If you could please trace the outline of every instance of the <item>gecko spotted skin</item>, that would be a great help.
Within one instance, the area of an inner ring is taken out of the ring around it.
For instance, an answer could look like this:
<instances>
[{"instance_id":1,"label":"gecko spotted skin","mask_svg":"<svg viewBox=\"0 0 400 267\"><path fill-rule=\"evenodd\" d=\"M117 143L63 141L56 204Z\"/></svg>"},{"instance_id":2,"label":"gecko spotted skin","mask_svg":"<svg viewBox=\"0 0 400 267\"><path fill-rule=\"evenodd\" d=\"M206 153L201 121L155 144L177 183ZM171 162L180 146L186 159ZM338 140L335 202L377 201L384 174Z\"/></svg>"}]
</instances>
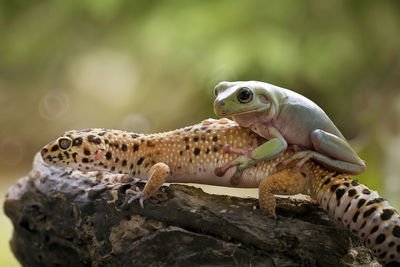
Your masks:
<instances>
[{"instance_id":1,"label":"gecko spotted skin","mask_svg":"<svg viewBox=\"0 0 400 267\"><path fill-rule=\"evenodd\" d=\"M126 174L142 179L148 180L143 192L127 192L135 195L132 199L139 199L142 205L143 200L154 194L164 182L197 183L232 187L259 188L259 197L261 213L275 217L275 201L274 194L284 194L288 195L302 193L310 196L318 201L320 205L329 215L343 223L349 230L360 238L382 264L400 264L400 214L374 191L343 174L329 171L312 161L307 162L296 173L289 169L280 169L279 163L291 157L295 153L291 151L285 152L275 159L260 162L255 166L246 169L237 184L231 184L231 178L236 168L230 168L221 176L216 170L231 163L238 155L234 153L227 153L226 146L234 147L236 151L251 151L253 147L266 141L250 131L227 119L215 120L209 119L198 124L169 132L146 135L115 130L99 129L73 130L67 132L44 147L41 152L44 161L52 165L67 167L83 171L102 171Z\"/></svg>"},{"instance_id":2,"label":"gecko spotted skin","mask_svg":"<svg viewBox=\"0 0 400 267\"><path fill-rule=\"evenodd\" d=\"M148 172L155 163L164 162L170 169L166 182L186 182L224 186L231 186L230 178L234 170L229 170L224 176L219 177L214 174L214 170L221 165L234 159L238 155L224 153L223 148L226 143L239 148L246 148L250 146L256 136L249 130L245 130L229 119L214 120L210 119L204 121L200 124L164 133L146 135L115 130L99 129L87 129L78 131L74 130L66 132L63 136L47 145L41 152L44 161L53 165L66 166L83 171L91 171L96 170L131 175L140 179L148 179ZM238 187L254 188L258 186L260 180L264 177L275 172L274 166L265 162L254 168L249 168ZM63 144L70 142L70 148L62 149Z\"/></svg>"}]
</instances>

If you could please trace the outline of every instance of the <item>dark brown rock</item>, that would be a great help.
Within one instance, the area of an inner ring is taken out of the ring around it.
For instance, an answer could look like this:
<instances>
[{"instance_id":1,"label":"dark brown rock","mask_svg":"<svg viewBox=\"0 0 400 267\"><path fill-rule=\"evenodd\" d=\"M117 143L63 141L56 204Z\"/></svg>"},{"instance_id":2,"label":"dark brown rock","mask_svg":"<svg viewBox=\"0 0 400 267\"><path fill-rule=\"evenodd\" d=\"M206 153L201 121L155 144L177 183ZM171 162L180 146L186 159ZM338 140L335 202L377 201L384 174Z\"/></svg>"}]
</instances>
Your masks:
<instances>
[{"instance_id":1,"label":"dark brown rock","mask_svg":"<svg viewBox=\"0 0 400 267\"><path fill-rule=\"evenodd\" d=\"M326 215L322 210L306 201L283 199L278 199L277 220L260 215L257 200L207 194L198 188L182 185L172 185L161 189L157 196L145 202L145 209L140 208L137 201L127 204L131 196L124 194L130 183L105 184L81 174L68 172L63 169L47 166L36 156L34 168L28 176L22 178L9 189L3 209L14 224L14 232L10 247L23 266L240 266L358 266L375 263L368 249L364 248L355 237L340 225Z\"/></svg>"}]
</instances>

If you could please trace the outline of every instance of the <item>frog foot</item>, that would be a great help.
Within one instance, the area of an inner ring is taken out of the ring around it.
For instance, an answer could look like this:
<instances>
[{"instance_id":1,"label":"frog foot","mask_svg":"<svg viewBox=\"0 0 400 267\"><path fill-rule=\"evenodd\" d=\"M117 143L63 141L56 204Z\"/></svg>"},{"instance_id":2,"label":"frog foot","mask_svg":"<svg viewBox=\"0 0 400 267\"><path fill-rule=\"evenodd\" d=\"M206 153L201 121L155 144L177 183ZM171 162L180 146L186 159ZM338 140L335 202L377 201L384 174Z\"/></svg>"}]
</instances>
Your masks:
<instances>
[{"instance_id":1,"label":"frog foot","mask_svg":"<svg viewBox=\"0 0 400 267\"><path fill-rule=\"evenodd\" d=\"M230 179L230 182L232 186L237 186L239 184L241 176L243 171L240 171L237 169Z\"/></svg>"},{"instance_id":2,"label":"frog foot","mask_svg":"<svg viewBox=\"0 0 400 267\"><path fill-rule=\"evenodd\" d=\"M294 144L290 144L287 149L289 151L297 152L304 151L304 150L301 146Z\"/></svg>"},{"instance_id":3,"label":"frog foot","mask_svg":"<svg viewBox=\"0 0 400 267\"><path fill-rule=\"evenodd\" d=\"M250 156L244 155L242 155L229 162L223 166L219 168L216 168L214 172L216 176L223 176L228 169L232 167L237 167L236 170L232 176L230 180L231 184L234 186L238 185L242 174L245 169L254 165L258 162Z\"/></svg>"},{"instance_id":4,"label":"frog foot","mask_svg":"<svg viewBox=\"0 0 400 267\"><path fill-rule=\"evenodd\" d=\"M251 154L254 149L257 148L257 140L255 137L252 142L252 148L250 149L244 149L232 147L230 144L226 144L223 148L223 152L225 153L232 154L236 154L240 156L228 162L222 166L215 169L214 172L216 176L221 177L227 172L227 170L233 167L243 164L244 161L248 162L254 160ZM238 175L238 172L235 172L234 176L238 176L240 176L236 179L239 179L241 175L242 174ZM247 158L247 160L244 159Z\"/></svg>"},{"instance_id":5,"label":"frog foot","mask_svg":"<svg viewBox=\"0 0 400 267\"><path fill-rule=\"evenodd\" d=\"M227 169L245 164L253 159L247 155L242 155L232 160L227 162L227 163L220 167L215 168L214 173L216 176L221 177L229 170ZM237 174L237 172L234 173Z\"/></svg>"},{"instance_id":6,"label":"frog foot","mask_svg":"<svg viewBox=\"0 0 400 267\"><path fill-rule=\"evenodd\" d=\"M304 164L313 157L313 154L314 152L310 150L306 150L308 151L303 151L297 152L293 155L287 159L281 162L280 165L283 168L287 167L289 165L294 161L298 161L297 162L293 168L291 169L296 172L299 171Z\"/></svg>"}]
</instances>

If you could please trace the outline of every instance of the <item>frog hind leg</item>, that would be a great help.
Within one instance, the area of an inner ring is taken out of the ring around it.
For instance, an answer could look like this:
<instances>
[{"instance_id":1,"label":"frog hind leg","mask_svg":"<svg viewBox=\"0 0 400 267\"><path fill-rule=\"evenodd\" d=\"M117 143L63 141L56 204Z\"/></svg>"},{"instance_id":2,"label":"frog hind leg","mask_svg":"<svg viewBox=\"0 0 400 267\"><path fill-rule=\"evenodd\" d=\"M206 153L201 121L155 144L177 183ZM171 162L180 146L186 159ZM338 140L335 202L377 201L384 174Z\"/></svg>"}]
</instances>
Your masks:
<instances>
[{"instance_id":1,"label":"frog hind leg","mask_svg":"<svg viewBox=\"0 0 400 267\"><path fill-rule=\"evenodd\" d=\"M297 152L291 157L282 163L285 165L294 160L299 160L295 166L299 169L304 163L310 159L314 159L329 168L335 170L350 174L358 174L364 172L366 167L364 161L360 159L356 153L347 142L334 135L319 129L317 129L312 132L310 136L314 149L315 150L309 150Z\"/></svg>"},{"instance_id":2,"label":"frog hind leg","mask_svg":"<svg viewBox=\"0 0 400 267\"><path fill-rule=\"evenodd\" d=\"M364 172L366 168L365 162L361 159L349 144L344 140L337 136L319 129L315 129L311 134L311 139L315 150L329 157L327 162L326 162L327 165L339 170L353 174L358 174ZM323 160L322 158L322 163L325 163Z\"/></svg>"}]
</instances>

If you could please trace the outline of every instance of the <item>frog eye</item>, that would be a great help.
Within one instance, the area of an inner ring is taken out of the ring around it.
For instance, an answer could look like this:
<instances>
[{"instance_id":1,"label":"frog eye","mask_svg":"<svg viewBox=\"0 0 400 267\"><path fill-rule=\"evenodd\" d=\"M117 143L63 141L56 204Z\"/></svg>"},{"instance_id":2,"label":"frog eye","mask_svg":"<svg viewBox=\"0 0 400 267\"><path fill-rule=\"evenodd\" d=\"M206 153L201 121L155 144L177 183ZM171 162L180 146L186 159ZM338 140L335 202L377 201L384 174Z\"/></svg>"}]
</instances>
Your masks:
<instances>
[{"instance_id":1,"label":"frog eye","mask_svg":"<svg viewBox=\"0 0 400 267\"><path fill-rule=\"evenodd\" d=\"M66 150L70 148L72 144L72 140L70 138L66 137L62 137L58 139L58 145L61 150Z\"/></svg>"},{"instance_id":2,"label":"frog eye","mask_svg":"<svg viewBox=\"0 0 400 267\"><path fill-rule=\"evenodd\" d=\"M253 93L249 88L245 87L241 88L240 88L237 93L237 98L240 103L247 103L251 101L253 97Z\"/></svg>"}]
</instances>

